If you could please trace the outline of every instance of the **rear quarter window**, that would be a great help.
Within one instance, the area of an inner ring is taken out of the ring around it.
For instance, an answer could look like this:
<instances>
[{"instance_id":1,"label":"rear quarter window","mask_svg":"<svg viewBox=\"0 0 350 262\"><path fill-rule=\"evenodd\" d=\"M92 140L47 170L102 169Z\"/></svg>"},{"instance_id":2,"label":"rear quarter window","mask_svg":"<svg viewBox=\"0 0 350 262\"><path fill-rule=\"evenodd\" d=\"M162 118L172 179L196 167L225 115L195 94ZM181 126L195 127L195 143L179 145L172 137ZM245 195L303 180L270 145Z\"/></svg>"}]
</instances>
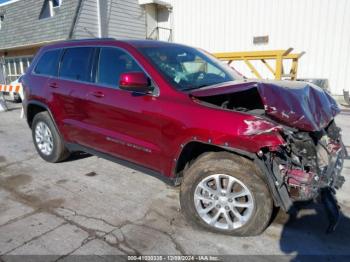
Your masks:
<instances>
[{"instance_id":1,"label":"rear quarter window","mask_svg":"<svg viewBox=\"0 0 350 262\"><path fill-rule=\"evenodd\" d=\"M53 76L57 76L58 71L58 67L61 51L62 50L52 50L44 53L39 59L34 71L36 74Z\"/></svg>"},{"instance_id":2,"label":"rear quarter window","mask_svg":"<svg viewBox=\"0 0 350 262\"><path fill-rule=\"evenodd\" d=\"M65 50L60 67L59 77L69 79L88 82L92 82L92 64L94 53L95 48L91 47L78 47L74 48L69 48Z\"/></svg>"}]
</instances>

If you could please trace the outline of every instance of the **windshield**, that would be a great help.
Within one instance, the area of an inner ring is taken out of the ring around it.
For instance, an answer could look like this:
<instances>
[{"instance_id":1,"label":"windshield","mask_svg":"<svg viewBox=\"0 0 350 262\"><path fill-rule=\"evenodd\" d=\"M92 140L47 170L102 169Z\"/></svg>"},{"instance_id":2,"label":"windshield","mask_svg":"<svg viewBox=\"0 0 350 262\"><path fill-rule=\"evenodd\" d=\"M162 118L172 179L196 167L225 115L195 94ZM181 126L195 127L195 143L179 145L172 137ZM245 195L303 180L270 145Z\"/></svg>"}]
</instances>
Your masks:
<instances>
[{"instance_id":1,"label":"windshield","mask_svg":"<svg viewBox=\"0 0 350 262\"><path fill-rule=\"evenodd\" d=\"M145 47L138 48L142 54L146 56L157 69L165 77L179 90L190 90L234 80L238 78L235 74L233 70L219 61L200 51L194 48L172 45L167 45L169 46Z\"/></svg>"}]
</instances>

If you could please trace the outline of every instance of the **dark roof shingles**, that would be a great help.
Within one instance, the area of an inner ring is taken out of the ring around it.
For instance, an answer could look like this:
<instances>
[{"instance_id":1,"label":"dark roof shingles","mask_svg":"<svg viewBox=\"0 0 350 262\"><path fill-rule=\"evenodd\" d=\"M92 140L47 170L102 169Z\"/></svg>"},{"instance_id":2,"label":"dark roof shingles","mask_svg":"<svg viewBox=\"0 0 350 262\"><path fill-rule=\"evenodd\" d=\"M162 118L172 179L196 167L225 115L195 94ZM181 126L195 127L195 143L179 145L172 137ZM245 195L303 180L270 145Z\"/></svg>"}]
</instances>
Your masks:
<instances>
[{"instance_id":1,"label":"dark roof shingles","mask_svg":"<svg viewBox=\"0 0 350 262\"><path fill-rule=\"evenodd\" d=\"M7 49L19 46L28 46L43 42L60 40L64 39L68 39L77 5L80 0L64 0L56 13L53 17L43 19L39 19L40 14L45 0L23 0L16 2L0 7L0 10L6 14L0 30L0 49Z\"/></svg>"}]
</instances>

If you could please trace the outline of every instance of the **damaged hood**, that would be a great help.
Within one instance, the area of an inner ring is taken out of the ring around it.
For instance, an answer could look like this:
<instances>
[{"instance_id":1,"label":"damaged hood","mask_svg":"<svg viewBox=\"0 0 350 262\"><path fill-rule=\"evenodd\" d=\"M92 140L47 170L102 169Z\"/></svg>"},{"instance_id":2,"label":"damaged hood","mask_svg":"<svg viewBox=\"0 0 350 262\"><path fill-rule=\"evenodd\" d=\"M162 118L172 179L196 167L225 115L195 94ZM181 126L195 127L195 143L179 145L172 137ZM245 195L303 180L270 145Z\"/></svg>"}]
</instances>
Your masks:
<instances>
[{"instance_id":1,"label":"damaged hood","mask_svg":"<svg viewBox=\"0 0 350 262\"><path fill-rule=\"evenodd\" d=\"M318 131L326 127L329 123L340 111L336 102L329 94L325 92L319 87L311 83L296 81L233 81L210 87L192 91L189 93L193 96L198 98L234 94L252 89L256 89L259 95L266 114L274 120L288 126L306 131Z\"/></svg>"}]
</instances>

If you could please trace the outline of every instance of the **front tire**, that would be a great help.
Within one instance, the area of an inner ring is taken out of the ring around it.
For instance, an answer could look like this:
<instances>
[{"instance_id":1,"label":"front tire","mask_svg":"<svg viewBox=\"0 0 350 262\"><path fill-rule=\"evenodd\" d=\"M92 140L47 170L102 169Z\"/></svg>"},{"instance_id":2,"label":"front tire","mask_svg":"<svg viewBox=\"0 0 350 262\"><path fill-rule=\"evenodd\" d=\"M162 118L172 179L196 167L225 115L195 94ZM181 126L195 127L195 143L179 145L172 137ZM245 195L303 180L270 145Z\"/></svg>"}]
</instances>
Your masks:
<instances>
[{"instance_id":1,"label":"front tire","mask_svg":"<svg viewBox=\"0 0 350 262\"><path fill-rule=\"evenodd\" d=\"M34 144L36 149L38 153L44 160L48 162L55 163L63 161L69 157L70 153L65 146L63 141L56 128L48 112L42 112L35 115L32 124L32 135Z\"/></svg>"},{"instance_id":2,"label":"front tire","mask_svg":"<svg viewBox=\"0 0 350 262\"><path fill-rule=\"evenodd\" d=\"M242 157L226 152L211 152L204 154L195 161L185 172L183 181L181 187L180 198L181 208L188 220L192 222L195 226L199 226L213 232L227 234L237 236L251 236L260 234L265 230L269 223L273 209L273 202L268 188L259 171L251 161Z\"/></svg>"}]
</instances>

